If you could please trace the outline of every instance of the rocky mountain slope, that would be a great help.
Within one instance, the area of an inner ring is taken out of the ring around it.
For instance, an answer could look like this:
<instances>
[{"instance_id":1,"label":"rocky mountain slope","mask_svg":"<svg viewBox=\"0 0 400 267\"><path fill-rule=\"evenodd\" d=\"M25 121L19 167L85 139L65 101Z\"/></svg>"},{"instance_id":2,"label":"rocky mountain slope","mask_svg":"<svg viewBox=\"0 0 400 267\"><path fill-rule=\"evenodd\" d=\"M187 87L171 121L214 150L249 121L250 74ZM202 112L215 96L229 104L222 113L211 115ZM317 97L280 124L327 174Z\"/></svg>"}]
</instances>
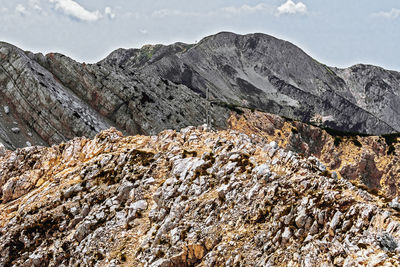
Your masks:
<instances>
[{"instance_id":1,"label":"rocky mountain slope","mask_svg":"<svg viewBox=\"0 0 400 267\"><path fill-rule=\"evenodd\" d=\"M97 133L112 126L132 134L140 133L153 134L168 128L181 128L185 126L202 124L206 113L207 104L205 99L192 91L155 76L148 76L132 72L128 74L123 73L111 66L98 64L90 65L78 63L60 54L36 55L21 50L9 44L0 43L0 96L4 108L7 112L0 111L4 120L0 120L0 141L9 148L22 147L28 142L35 145L40 144L54 144L71 139L76 136L93 136ZM227 109L219 106L207 108L216 127L224 127L228 114ZM13 128L19 129L13 132Z\"/></svg>"},{"instance_id":2,"label":"rocky mountain slope","mask_svg":"<svg viewBox=\"0 0 400 267\"><path fill-rule=\"evenodd\" d=\"M327 171L332 172L336 176L351 181L372 193L387 198L391 199L397 196L400 192L398 184L400 176L400 143L398 134L381 136L375 136L357 135L328 130L324 130L315 126L283 118L276 115L254 111L244 110L243 114L231 116L228 122L230 128L247 134L258 140L273 141L283 148L288 151L294 151L306 157L314 156L321 161L324 165Z\"/></svg>"},{"instance_id":3,"label":"rocky mountain slope","mask_svg":"<svg viewBox=\"0 0 400 267\"><path fill-rule=\"evenodd\" d=\"M315 158L293 151L284 150L278 143L270 140L274 134L262 137L256 131L249 135L243 133L256 125L256 121L245 124L242 117L231 117L231 125L242 130L210 131L203 127L189 127L177 132L173 130L164 131L155 136L137 136L123 137L121 133L113 129L98 134L94 139L76 138L66 143L49 147L33 147L1 152L0 161L0 266L74 266L78 264L89 266L273 266L291 265L312 266L397 265L399 260L400 220L400 205L396 200L390 201L379 195L371 193L344 179L337 179L336 175ZM276 134L289 123L277 120Z\"/></svg>"},{"instance_id":4,"label":"rocky mountain slope","mask_svg":"<svg viewBox=\"0 0 400 267\"><path fill-rule=\"evenodd\" d=\"M400 73L366 65L357 65L347 69L340 69L328 67L314 60L293 44L264 34L239 35L223 32L203 39L198 44L148 45L138 49L118 49L96 64L79 63L61 54L52 53L45 56L24 51L7 43L0 43L0 141L9 148L60 143L76 136L92 137L97 133L112 126L128 134L155 134L165 129L178 129L191 125L202 125L208 109L214 126L218 129L227 128L226 121L231 110L239 106L265 111L305 122L316 121L323 126L342 131L375 134L391 133L400 131L399 102ZM206 89L210 90L212 106L206 99Z\"/></svg>"},{"instance_id":5,"label":"rocky mountain slope","mask_svg":"<svg viewBox=\"0 0 400 267\"><path fill-rule=\"evenodd\" d=\"M196 45L175 44L170 46L152 46L139 50L117 50L102 62L121 67L126 71L135 70L151 75L156 74L175 83L186 85L195 92L205 93L206 87L210 89L214 98L233 104L258 109L290 118L308 122L320 116L322 125L339 130L375 134L389 133L400 129L398 117L399 105L400 73L366 65L357 65L347 69L331 68L318 62L291 43L263 34L240 35L224 32L203 39Z\"/></svg>"}]
</instances>

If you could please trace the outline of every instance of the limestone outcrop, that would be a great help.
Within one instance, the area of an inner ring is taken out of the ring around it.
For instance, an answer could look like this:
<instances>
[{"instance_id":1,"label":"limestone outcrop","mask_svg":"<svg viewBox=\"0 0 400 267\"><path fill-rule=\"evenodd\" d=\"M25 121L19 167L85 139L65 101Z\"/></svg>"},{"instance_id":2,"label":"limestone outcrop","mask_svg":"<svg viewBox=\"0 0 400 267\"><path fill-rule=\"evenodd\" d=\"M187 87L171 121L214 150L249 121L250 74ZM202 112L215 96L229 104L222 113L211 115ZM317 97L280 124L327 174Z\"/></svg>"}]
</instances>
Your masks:
<instances>
[{"instance_id":1,"label":"limestone outcrop","mask_svg":"<svg viewBox=\"0 0 400 267\"><path fill-rule=\"evenodd\" d=\"M400 175L400 141L398 135L372 136L352 134L329 130L324 130L319 127L297 121L287 119L271 114L248 110L244 110L243 114L240 115L236 114L231 116L228 123L230 128L236 130L240 131L252 136L256 139L263 140L276 143L287 151L294 151L306 157L315 157L323 164L325 169L335 173L336 176L354 182L375 194L380 194L384 197L391 199L399 195L399 189L398 182Z\"/></svg>"},{"instance_id":2,"label":"limestone outcrop","mask_svg":"<svg viewBox=\"0 0 400 267\"><path fill-rule=\"evenodd\" d=\"M122 136L121 132L111 129L98 134L94 139L76 138L66 143L49 147L35 147L6 151L0 160L0 266L73 266L79 264L89 266L243 266L299 265L304 266L335 265L347 266L362 265L396 265L399 261L400 222L399 217L399 204L396 199L389 202L383 197L371 193L345 179L340 179L316 159L293 151L287 151L278 143L255 135L251 136L237 130L211 131L202 126L185 128L178 132L173 130L164 131L155 136Z\"/></svg>"}]
</instances>

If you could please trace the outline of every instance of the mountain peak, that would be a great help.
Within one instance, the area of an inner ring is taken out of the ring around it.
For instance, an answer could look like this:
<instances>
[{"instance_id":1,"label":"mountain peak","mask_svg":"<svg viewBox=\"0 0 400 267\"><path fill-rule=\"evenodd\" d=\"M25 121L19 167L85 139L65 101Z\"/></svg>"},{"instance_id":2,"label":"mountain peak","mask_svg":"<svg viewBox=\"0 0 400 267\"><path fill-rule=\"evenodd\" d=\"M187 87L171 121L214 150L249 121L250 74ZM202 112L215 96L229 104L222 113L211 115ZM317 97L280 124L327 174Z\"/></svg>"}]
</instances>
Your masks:
<instances>
[{"instance_id":1,"label":"mountain peak","mask_svg":"<svg viewBox=\"0 0 400 267\"><path fill-rule=\"evenodd\" d=\"M153 267L186 266L255 265L259 266L290 265L314 266L323 263L329 265L396 265L400 260L399 194L400 130L400 73L373 66L360 64L344 69L329 67L316 61L295 45L264 34L239 35L223 32L205 38L196 44L146 45L139 49L118 49L97 64L84 64L58 53L44 55L27 52L6 43L0 45L0 266L148 265Z\"/></svg>"},{"instance_id":2,"label":"mountain peak","mask_svg":"<svg viewBox=\"0 0 400 267\"><path fill-rule=\"evenodd\" d=\"M14 57L3 54L1 83L2 111L6 106L10 111L1 124L0 140L11 149L29 144L51 144L79 135L93 136L96 132L112 125L127 133L156 133L166 128L177 128L204 123L207 108L211 111L214 127L224 128L230 112L240 107L262 110L300 121L311 123L317 118L322 118L319 126L342 131L369 134L382 134L400 131L400 122L395 115L400 112L397 102L400 77L398 73L367 65L357 65L347 69L332 68L315 61L295 45L262 33L240 35L229 32L221 32L205 38L196 44L177 43L170 45L146 45L139 49L118 49L96 64L82 64L60 54L52 53L45 56L22 51L9 44L3 43L3 47L11 47L18 54ZM209 108L206 99L207 89L213 104ZM11 128L20 128L20 134L15 134ZM70 115L64 115L68 108Z\"/></svg>"}]
</instances>

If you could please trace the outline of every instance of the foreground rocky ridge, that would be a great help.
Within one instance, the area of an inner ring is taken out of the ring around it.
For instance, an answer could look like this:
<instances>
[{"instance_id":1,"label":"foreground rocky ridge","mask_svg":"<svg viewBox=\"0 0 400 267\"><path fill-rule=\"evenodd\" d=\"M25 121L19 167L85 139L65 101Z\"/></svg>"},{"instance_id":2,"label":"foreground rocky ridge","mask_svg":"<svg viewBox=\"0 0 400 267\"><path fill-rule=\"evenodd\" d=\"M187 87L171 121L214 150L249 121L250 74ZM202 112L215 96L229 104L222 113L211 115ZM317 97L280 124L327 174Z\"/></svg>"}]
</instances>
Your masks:
<instances>
[{"instance_id":1,"label":"foreground rocky ridge","mask_svg":"<svg viewBox=\"0 0 400 267\"><path fill-rule=\"evenodd\" d=\"M369 136L344 133L327 129L322 129L316 126L286 119L275 115L256 111L244 110L243 114L231 116L228 123L230 128L250 135L257 139L264 140L275 141L283 148L288 151L294 151L306 157L315 156L326 166L327 170L334 172L338 176L364 187L372 193L381 195L388 198L393 198L399 195L399 188L398 183L400 176L400 146L398 135L374 136Z\"/></svg>"},{"instance_id":2,"label":"foreground rocky ridge","mask_svg":"<svg viewBox=\"0 0 400 267\"><path fill-rule=\"evenodd\" d=\"M113 129L100 133L92 140L77 138L66 143L49 147L33 147L4 152L0 160L0 266L66 266L80 264L92 266L171 266L300 265L305 266L328 265L394 265L399 262L400 216L398 203L370 193L344 179L339 179L317 159L282 149L278 144L258 135L250 136L235 130L212 132L203 127L190 127L177 132L172 130L164 131L156 136L139 136L123 137L121 133Z\"/></svg>"},{"instance_id":3,"label":"foreground rocky ridge","mask_svg":"<svg viewBox=\"0 0 400 267\"><path fill-rule=\"evenodd\" d=\"M224 32L205 38L196 44L147 45L139 49L118 49L96 64L79 63L61 54L53 53L45 55L26 52L12 45L0 42L0 142L10 149L32 145L51 145L79 136L92 137L100 131L113 126L127 134L156 134L165 129L180 129L188 125L203 125L207 110L215 128L224 129L230 112L238 107L253 108L309 123L319 117L322 126L344 131L373 134L400 132L400 122L397 116L400 112L399 97L400 73L368 65L358 65L345 69L332 68L317 62L293 44L264 34L238 35ZM206 98L207 89L212 97L210 102Z\"/></svg>"}]
</instances>

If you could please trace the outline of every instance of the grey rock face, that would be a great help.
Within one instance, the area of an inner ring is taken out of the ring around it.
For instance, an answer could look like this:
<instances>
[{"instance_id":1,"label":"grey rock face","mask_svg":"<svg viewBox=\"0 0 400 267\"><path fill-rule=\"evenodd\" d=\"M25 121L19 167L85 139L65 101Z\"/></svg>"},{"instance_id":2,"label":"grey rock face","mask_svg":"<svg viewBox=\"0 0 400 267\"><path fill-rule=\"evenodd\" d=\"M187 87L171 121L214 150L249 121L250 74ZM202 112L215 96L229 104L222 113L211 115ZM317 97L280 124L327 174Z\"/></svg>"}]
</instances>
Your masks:
<instances>
[{"instance_id":1,"label":"grey rock face","mask_svg":"<svg viewBox=\"0 0 400 267\"><path fill-rule=\"evenodd\" d=\"M391 252L395 250L398 246L398 244L393 237L393 236L386 232L377 238L380 245L382 249L386 250L384 251L389 251Z\"/></svg>"},{"instance_id":2,"label":"grey rock face","mask_svg":"<svg viewBox=\"0 0 400 267\"><path fill-rule=\"evenodd\" d=\"M239 35L224 32L207 37L194 46L184 45L180 43L165 47L155 46L151 48L151 57L146 61L137 62L146 51L130 50L118 50L105 59L106 62L151 75L156 74L177 84L184 84L193 91L204 95L207 87L216 101L254 108L306 122L316 122L320 125L344 131L377 134L387 133L400 130L395 114L398 110L398 97L397 92L399 88L400 74L392 71L387 71L377 67L361 65L342 70L328 67L314 60L293 44L264 34ZM128 60L129 56L136 60Z\"/></svg>"},{"instance_id":3,"label":"grey rock face","mask_svg":"<svg viewBox=\"0 0 400 267\"><path fill-rule=\"evenodd\" d=\"M118 49L96 64L79 63L63 55L54 53L46 55L25 52L9 44L0 42L0 140L8 149L26 146L27 142L33 145L45 145L57 143L78 136L94 136L97 132L113 126L129 134L155 134L167 128L180 129L190 125L202 125L208 110L214 128L225 128L229 113L240 107L254 108L306 122L310 122L338 130L374 134L380 134L400 131L400 121L397 115L400 111L399 96L400 73L372 66L358 65L345 69L331 68L317 62L291 43L263 34L238 35L224 32L206 38L194 45L179 43L167 46L159 45L148 45L138 49ZM210 89L211 105L206 99L206 89ZM12 132L13 127L21 129L18 135Z\"/></svg>"},{"instance_id":4,"label":"grey rock face","mask_svg":"<svg viewBox=\"0 0 400 267\"><path fill-rule=\"evenodd\" d=\"M389 204L390 207L399 211L400 211L400 202L399 204L398 199L396 196L396 198L392 200Z\"/></svg>"},{"instance_id":5,"label":"grey rock face","mask_svg":"<svg viewBox=\"0 0 400 267\"><path fill-rule=\"evenodd\" d=\"M118 65L112 65L105 61L90 65L80 64L60 54L52 54L52 56L39 59L37 54L32 57L36 59L56 76L58 80L97 111L106 119L113 122L115 126L126 133L135 134L154 134L166 129L179 129L191 125L200 125L204 123L207 105L207 101L200 95L193 92L183 85L175 84L159 77L155 73L147 75L136 70L128 69ZM216 127L225 127L228 114L225 108L217 106L209 108L211 117Z\"/></svg>"},{"instance_id":6,"label":"grey rock face","mask_svg":"<svg viewBox=\"0 0 400 267\"><path fill-rule=\"evenodd\" d=\"M4 43L0 43L0 96L1 102L6 102L11 110L3 110L8 115L3 115L4 120L0 121L0 140L4 141L6 146L12 148L24 146L28 140L31 144L39 145L57 143L77 136L88 135L94 135L99 131L110 126L101 116L67 88L57 81L53 75L36 62L32 60L21 50L11 45ZM15 129L20 129L18 137L12 135L18 131ZM27 133L32 131L36 134L31 137Z\"/></svg>"},{"instance_id":7,"label":"grey rock face","mask_svg":"<svg viewBox=\"0 0 400 267\"><path fill-rule=\"evenodd\" d=\"M0 157L3 157L5 155L6 151L5 147L1 142L0 145Z\"/></svg>"},{"instance_id":8,"label":"grey rock face","mask_svg":"<svg viewBox=\"0 0 400 267\"><path fill-rule=\"evenodd\" d=\"M20 133L20 128L16 127L12 128L11 129L12 132L17 134Z\"/></svg>"},{"instance_id":9,"label":"grey rock face","mask_svg":"<svg viewBox=\"0 0 400 267\"><path fill-rule=\"evenodd\" d=\"M57 143L79 136L93 136L97 133L112 126L116 127L129 134L153 134L168 128L178 129L190 125L201 125L205 116L207 105L205 99L183 86L169 82L160 78L132 72L127 72L120 68L101 63L90 65L78 63L60 54L49 54L45 56L23 51L9 44L0 43L1 60L0 79L0 105L9 107L0 111L0 115L5 119L0 120L0 140L8 148L24 147L28 141L34 145L44 145ZM229 114L226 109L218 106L210 108L210 114L215 126L224 128ZM12 128L21 128L17 139Z\"/></svg>"}]
</instances>

